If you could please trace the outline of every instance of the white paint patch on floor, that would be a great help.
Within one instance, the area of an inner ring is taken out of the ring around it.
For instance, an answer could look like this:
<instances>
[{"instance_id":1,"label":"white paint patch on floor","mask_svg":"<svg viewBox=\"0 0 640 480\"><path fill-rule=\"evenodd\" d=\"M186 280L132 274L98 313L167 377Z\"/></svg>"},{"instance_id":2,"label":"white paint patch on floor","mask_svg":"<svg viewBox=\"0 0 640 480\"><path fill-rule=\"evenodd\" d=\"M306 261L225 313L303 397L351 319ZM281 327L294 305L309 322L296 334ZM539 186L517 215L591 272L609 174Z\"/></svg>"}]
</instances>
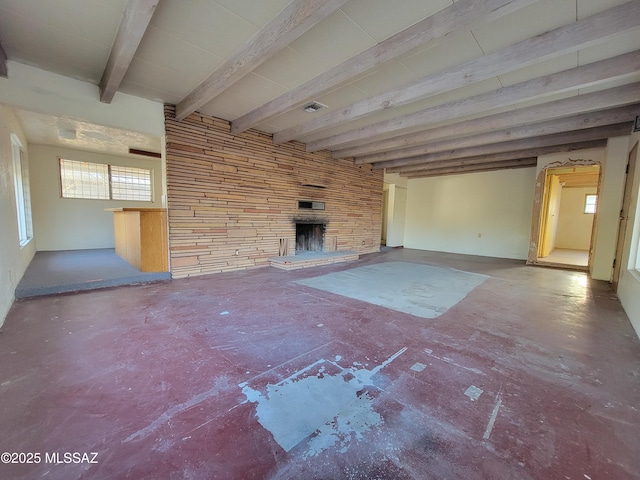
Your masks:
<instances>
[{"instance_id":1,"label":"white paint patch on floor","mask_svg":"<svg viewBox=\"0 0 640 480\"><path fill-rule=\"evenodd\" d=\"M345 452L352 441L361 440L365 432L383 423L383 419L373 406L374 399L366 390L366 386L373 386L372 377L408 349L404 347L379 365L372 369L360 368L355 364L347 368L343 368L337 363L342 358L338 356L334 362L322 359L297 371L277 384L268 384L263 391L250 387L246 382L239 385L249 402L256 403L256 415L260 424L272 434L276 442L287 452L309 437L305 457L314 456L329 448L336 447Z\"/></svg>"},{"instance_id":2,"label":"white paint patch on floor","mask_svg":"<svg viewBox=\"0 0 640 480\"><path fill-rule=\"evenodd\" d=\"M420 372L424 370L426 367L426 365L418 362L415 363L415 364L410 367L410 369L416 372Z\"/></svg>"},{"instance_id":3,"label":"white paint patch on floor","mask_svg":"<svg viewBox=\"0 0 640 480\"><path fill-rule=\"evenodd\" d=\"M483 436L483 439L488 440L491 434L500 408L502 403L500 392L496 398L496 402Z\"/></svg>"},{"instance_id":4,"label":"white paint patch on floor","mask_svg":"<svg viewBox=\"0 0 640 480\"><path fill-rule=\"evenodd\" d=\"M472 385L468 387L464 393L467 397L469 397L472 401L476 401L480 396L483 392L483 390L473 385Z\"/></svg>"},{"instance_id":5,"label":"white paint patch on floor","mask_svg":"<svg viewBox=\"0 0 640 480\"><path fill-rule=\"evenodd\" d=\"M307 279L299 280L295 283L326 291L424 318L434 318L440 316L470 293L473 289L484 282L489 276L449 268L403 262L387 262L379 264L364 266Z\"/></svg>"}]
</instances>

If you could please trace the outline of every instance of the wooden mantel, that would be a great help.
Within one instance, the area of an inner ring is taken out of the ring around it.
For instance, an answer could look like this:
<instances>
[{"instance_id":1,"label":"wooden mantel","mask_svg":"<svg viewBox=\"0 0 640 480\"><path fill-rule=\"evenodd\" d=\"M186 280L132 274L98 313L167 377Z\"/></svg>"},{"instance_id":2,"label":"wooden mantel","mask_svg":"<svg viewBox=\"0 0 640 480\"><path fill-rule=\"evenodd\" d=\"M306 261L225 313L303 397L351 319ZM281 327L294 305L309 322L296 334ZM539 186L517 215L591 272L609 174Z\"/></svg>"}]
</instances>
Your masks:
<instances>
[{"instance_id":1,"label":"wooden mantel","mask_svg":"<svg viewBox=\"0 0 640 480\"><path fill-rule=\"evenodd\" d=\"M168 272L168 250L167 217L166 208L111 208L106 210L114 213L115 250L118 255L143 272Z\"/></svg>"}]
</instances>

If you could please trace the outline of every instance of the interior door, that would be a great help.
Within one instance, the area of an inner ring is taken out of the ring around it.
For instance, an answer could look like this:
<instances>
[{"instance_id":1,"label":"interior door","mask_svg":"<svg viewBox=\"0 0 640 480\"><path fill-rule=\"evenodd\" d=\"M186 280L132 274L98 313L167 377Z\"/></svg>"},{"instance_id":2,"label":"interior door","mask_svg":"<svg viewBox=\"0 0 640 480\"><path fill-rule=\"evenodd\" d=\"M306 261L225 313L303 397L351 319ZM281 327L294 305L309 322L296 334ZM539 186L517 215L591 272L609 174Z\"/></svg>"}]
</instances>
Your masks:
<instances>
[{"instance_id":1,"label":"interior door","mask_svg":"<svg viewBox=\"0 0 640 480\"><path fill-rule=\"evenodd\" d=\"M617 290L622 264L623 250L628 219L632 186L636 165L636 161L638 150L637 142L629 155L629 162L627 168L622 207L620 214L619 226L613 275L613 285L615 292Z\"/></svg>"}]
</instances>

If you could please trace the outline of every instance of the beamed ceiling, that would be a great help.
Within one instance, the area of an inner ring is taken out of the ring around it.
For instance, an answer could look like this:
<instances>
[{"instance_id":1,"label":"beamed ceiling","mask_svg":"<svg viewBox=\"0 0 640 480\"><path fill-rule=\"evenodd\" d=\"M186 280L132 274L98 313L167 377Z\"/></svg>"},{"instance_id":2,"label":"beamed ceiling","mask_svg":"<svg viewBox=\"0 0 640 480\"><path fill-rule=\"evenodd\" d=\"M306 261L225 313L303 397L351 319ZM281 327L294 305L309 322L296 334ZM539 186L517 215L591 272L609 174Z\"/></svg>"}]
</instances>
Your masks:
<instances>
[{"instance_id":1,"label":"beamed ceiling","mask_svg":"<svg viewBox=\"0 0 640 480\"><path fill-rule=\"evenodd\" d=\"M120 92L177 105L177 117L183 118L196 111L230 121L233 134L252 128L273 134L275 144L295 140L305 143L309 151L330 150L334 158L347 158L411 178L533 166L540 154L604 146L608 137L630 134L635 116L640 114L640 0L105 0L0 0L0 76L5 71L8 59L100 85L100 101L108 103ZM304 107L314 101L327 107L314 112L305 112Z\"/></svg>"}]
</instances>

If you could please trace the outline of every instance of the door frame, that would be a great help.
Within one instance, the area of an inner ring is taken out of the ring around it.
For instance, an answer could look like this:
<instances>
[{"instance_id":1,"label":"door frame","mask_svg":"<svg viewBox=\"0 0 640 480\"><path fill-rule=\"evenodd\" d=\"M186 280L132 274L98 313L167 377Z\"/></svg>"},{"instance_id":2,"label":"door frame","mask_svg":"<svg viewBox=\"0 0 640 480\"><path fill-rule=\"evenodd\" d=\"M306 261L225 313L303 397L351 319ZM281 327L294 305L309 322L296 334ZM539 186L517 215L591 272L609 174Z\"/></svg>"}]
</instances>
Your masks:
<instances>
[{"instance_id":1,"label":"door frame","mask_svg":"<svg viewBox=\"0 0 640 480\"><path fill-rule=\"evenodd\" d=\"M542 223L548 214L545 210L547 201L545 194L548 188L548 170L558 168L589 166L597 165L601 168L598 180L597 193L599 198L602 180L602 164L600 161L580 159L574 160L570 159L563 162L560 161L552 162L544 166L538 174L536 180L534 195L533 210L528 255L526 265L532 265L551 266L553 264L538 262L539 250L541 246ZM588 268L591 269L593 251L593 247L597 222L598 211L596 209L593 220L592 234L589 252Z\"/></svg>"},{"instance_id":2,"label":"door frame","mask_svg":"<svg viewBox=\"0 0 640 480\"><path fill-rule=\"evenodd\" d=\"M625 176L625 180L622 205L620 212L613 271L612 278L613 291L617 292L618 284L621 275L624 250L624 246L628 222L631 199L632 188L634 179L638 153L638 141L629 153L627 166Z\"/></svg>"}]
</instances>

